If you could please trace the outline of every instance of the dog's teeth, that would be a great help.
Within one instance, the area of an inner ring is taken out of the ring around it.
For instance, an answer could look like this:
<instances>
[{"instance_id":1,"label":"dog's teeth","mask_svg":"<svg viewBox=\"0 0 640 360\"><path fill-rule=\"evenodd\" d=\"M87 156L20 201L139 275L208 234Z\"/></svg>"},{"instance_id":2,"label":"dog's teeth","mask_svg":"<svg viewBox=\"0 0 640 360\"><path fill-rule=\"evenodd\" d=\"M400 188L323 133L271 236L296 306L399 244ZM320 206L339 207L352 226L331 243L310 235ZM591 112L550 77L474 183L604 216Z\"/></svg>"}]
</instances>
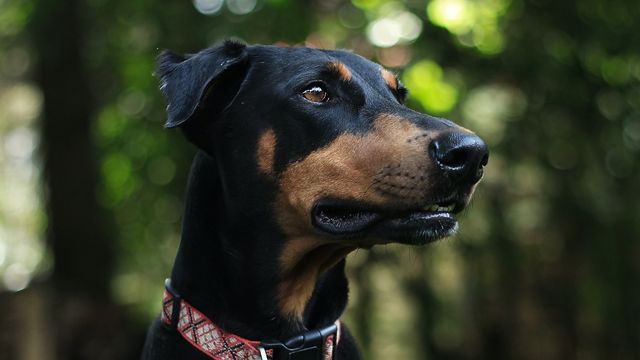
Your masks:
<instances>
[{"instance_id":1,"label":"dog's teeth","mask_svg":"<svg viewBox=\"0 0 640 360\"><path fill-rule=\"evenodd\" d=\"M431 208L432 211L443 212L450 212L455 208L455 204L450 204L452 205L443 206L435 205L432 207Z\"/></svg>"},{"instance_id":2,"label":"dog's teeth","mask_svg":"<svg viewBox=\"0 0 640 360\"><path fill-rule=\"evenodd\" d=\"M428 205L421 208L425 211L434 212L451 212L455 207L455 205L453 204L446 206L441 206L439 205L436 204L432 205Z\"/></svg>"}]
</instances>

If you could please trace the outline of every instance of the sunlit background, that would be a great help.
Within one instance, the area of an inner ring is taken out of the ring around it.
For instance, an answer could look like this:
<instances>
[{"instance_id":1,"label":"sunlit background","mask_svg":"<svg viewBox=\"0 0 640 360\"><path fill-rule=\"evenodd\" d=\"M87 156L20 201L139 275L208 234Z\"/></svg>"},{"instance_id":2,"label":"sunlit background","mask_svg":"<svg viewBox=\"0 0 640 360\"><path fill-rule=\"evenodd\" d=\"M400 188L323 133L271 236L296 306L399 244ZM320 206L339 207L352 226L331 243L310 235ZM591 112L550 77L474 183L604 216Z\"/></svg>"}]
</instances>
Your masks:
<instances>
[{"instance_id":1,"label":"sunlit background","mask_svg":"<svg viewBox=\"0 0 640 360\"><path fill-rule=\"evenodd\" d=\"M621 0L556 1L552 0L334 0L324 1L250 0L137 1L123 0L0 0L0 310L0 359L136 359L148 323L159 311L163 280L169 273L179 240L186 175L194 151L176 131L164 130L164 103L152 72L160 49L191 53L230 36L247 42L350 49L397 72L410 91L409 107L451 119L479 133L492 149L484 179L456 237L424 248L388 246L352 254L348 260L352 294L345 320L357 336L366 359L640 359L640 57L640 2ZM81 153L79 165L67 165L53 149L69 150L68 163ZM73 231L75 225L92 231Z\"/></svg>"}]
</instances>

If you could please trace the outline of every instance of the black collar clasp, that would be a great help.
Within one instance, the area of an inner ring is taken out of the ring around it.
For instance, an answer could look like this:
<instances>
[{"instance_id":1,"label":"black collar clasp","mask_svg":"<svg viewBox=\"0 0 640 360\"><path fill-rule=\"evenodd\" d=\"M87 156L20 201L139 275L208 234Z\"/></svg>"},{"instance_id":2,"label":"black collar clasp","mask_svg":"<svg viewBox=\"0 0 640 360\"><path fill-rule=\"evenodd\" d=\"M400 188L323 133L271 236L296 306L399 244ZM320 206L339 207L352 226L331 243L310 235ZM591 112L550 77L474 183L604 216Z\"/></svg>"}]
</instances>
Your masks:
<instances>
[{"instance_id":1,"label":"black collar clasp","mask_svg":"<svg viewBox=\"0 0 640 360\"><path fill-rule=\"evenodd\" d=\"M325 348L329 336L333 335L333 344L334 348L333 355L335 359L338 327L336 322L326 327L307 331L301 334L295 336L285 342L273 341L262 341L259 348L262 360L267 360L266 350L273 350L272 360L324 360Z\"/></svg>"}]
</instances>

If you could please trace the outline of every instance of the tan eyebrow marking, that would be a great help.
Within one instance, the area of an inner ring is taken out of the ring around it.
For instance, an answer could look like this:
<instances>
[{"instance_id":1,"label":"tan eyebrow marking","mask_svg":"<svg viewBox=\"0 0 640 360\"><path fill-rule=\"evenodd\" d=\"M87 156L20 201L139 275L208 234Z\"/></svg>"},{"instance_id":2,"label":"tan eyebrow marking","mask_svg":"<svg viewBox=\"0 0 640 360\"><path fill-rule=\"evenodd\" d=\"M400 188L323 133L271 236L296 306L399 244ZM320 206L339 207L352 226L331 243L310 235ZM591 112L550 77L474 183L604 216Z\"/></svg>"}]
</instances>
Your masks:
<instances>
[{"instance_id":1,"label":"tan eyebrow marking","mask_svg":"<svg viewBox=\"0 0 640 360\"><path fill-rule=\"evenodd\" d=\"M383 68L380 69L382 76L384 80L388 85L391 89L396 90L398 89L398 81L397 76L392 73L389 71Z\"/></svg>"},{"instance_id":2,"label":"tan eyebrow marking","mask_svg":"<svg viewBox=\"0 0 640 360\"><path fill-rule=\"evenodd\" d=\"M352 75L349 69L343 63L336 61L332 61L334 62L329 62L327 65L327 69L332 72L336 73L342 80L347 82L351 80L352 76Z\"/></svg>"}]
</instances>

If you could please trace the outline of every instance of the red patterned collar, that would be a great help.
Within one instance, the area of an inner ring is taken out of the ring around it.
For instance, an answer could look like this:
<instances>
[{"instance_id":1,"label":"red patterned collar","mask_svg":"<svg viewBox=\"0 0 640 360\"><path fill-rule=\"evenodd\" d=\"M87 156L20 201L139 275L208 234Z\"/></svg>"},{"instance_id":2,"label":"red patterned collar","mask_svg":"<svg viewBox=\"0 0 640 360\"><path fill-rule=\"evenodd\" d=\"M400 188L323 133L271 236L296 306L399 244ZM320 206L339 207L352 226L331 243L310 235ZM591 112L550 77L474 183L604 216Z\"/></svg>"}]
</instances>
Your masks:
<instances>
[{"instance_id":1,"label":"red patterned collar","mask_svg":"<svg viewBox=\"0 0 640 360\"><path fill-rule=\"evenodd\" d=\"M216 325L202 313L179 296L171 288L169 281L167 279L163 296L161 320L168 326L175 327L183 338L205 355L215 360L265 360L270 359L277 360L281 358L288 359L293 359L297 357L291 355L300 354L303 358L309 352L315 352L323 354L322 358L318 355L317 359L334 360L335 349L340 339L340 324L339 320L329 327L319 330L315 330L296 337L293 342L296 346L292 349L291 341L285 343L275 342L264 342L246 339L236 335L226 332ZM307 340L312 337L320 341L321 350L316 346L307 344ZM281 352L286 352L287 356L280 356Z\"/></svg>"}]
</instances>

